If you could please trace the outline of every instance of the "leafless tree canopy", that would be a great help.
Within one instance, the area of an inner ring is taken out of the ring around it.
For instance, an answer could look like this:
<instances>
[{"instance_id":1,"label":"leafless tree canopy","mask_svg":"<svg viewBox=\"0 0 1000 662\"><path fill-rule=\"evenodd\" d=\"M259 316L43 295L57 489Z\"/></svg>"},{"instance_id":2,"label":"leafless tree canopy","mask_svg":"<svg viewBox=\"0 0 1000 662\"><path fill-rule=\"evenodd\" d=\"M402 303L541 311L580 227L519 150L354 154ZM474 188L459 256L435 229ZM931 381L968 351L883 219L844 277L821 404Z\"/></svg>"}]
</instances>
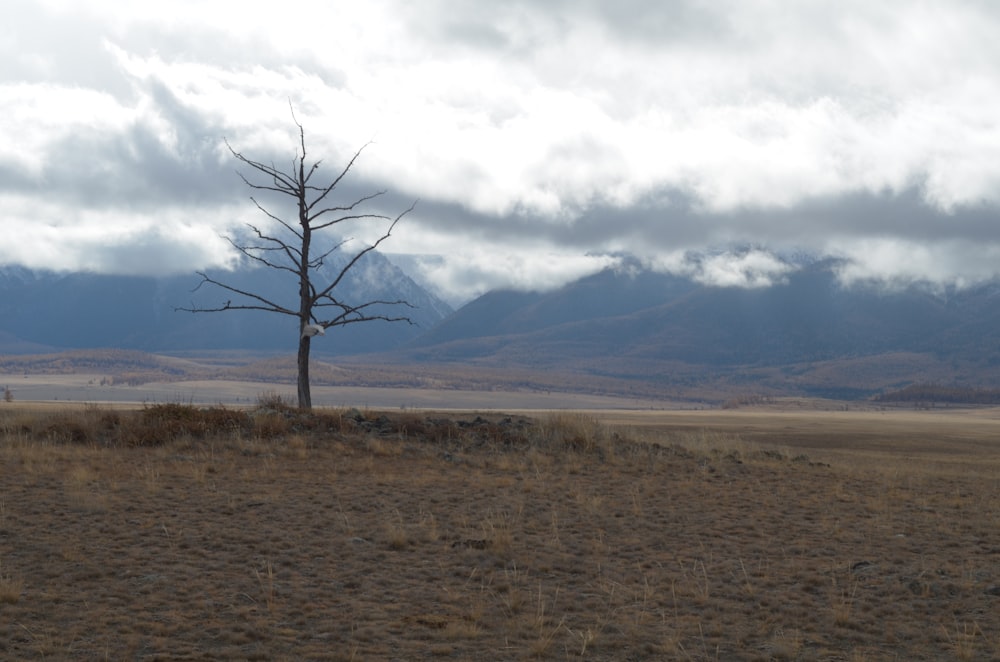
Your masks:
<instances>
[{"instance_id":1,"label":"leafless tree canopy","mask_svg":"<svg viewBox=\"0 0 1000 662\"><path fill-rule=\"evenodd\" d=\"M383 313L387 306L410 306L404 300L376 300L349 302L338 297L338 289L345 277L363 257L387 240L398 222L413 209L415 203L394 217L366 211L376 199L384 195L382 190L341 203L335 201L337 189L369 143L361 147L331 181L317 181L321 160L308 164L304 127L292 114L299 133L299 150L286 172L275 165L253 160L226 143L233 156L251 171L251 177L238 171L240 178L254 192L267 192L290 198L297 212L297 218L290 220L262 204L255 193L250 198L258 210L274 223L274 231L249 223L250 235L245 239L224 238L245 258L261 266L292 274L299 285L298 308L282 305L259 293L245 290L219 280L203 272L198 272L202 279L197 289L205 285L215 286L234 296L223 304L213 307L190 306L177 309L190 312L221 312L231 310L258 310L298 318L299 340L298 365L298 401L301 408L311 408L308 367L311 340L317 331L347 324L379 320L411 322L406 315L395 316ZM336 273L322 282L317 281L319 272L333 253L346 247L348 240L339 240L317 254L312 254L314 234L352 221L366 223L382 223L386 228L376 241L353 253Z\"/></svg>"}]
</instances>

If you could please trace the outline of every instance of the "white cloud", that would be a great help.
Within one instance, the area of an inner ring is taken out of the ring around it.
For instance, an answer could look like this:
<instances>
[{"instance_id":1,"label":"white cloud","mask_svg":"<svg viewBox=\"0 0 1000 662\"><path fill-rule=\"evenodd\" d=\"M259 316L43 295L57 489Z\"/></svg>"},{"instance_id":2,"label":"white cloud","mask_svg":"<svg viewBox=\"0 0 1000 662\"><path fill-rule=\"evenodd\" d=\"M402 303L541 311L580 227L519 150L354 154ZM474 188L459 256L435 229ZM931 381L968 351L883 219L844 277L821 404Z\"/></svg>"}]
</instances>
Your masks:
<instances>
[{"instance_id":1,"label":"white cloud","mask_svg":"<svg viewBox=\"0 0 1000 662\"><path fill-rule=\"evenodd\" d=\"M38 269L91 271L141 275L162 275L190 271L194 263L202 268L231 266L233 262L226 242L211 224L193 222L187 213L177 210L148 215L116 209L74 211L61 206L34 199L0 195L0 205L4 210L3 231L17 240L0 242L0 264L12 263ZM220 217L232 220L233 209L215 209Z\"/></svg>"},{"instance_id":2,"label":"white cloud","mask_svg":"<svg viewBox=\"0 0 1000 662\"><path fill-rule=\"evenodd\" d=\"M617 264L618 258L606 255L581 255L577 253L548 251L544 249L526 248L520 252L498 252L494 247L473 245L453 254L414 254L408 259L400 260L401 264L416 271L420 283L456 307L493 289L511 289L527 291L543 291Z\"/></svg>"},{"instance_id":3,"label":"white cloud","mask_svg":"<svg viewBox=\"0 0 1000 662\"><path fill-rule=\"evenodd\" d=\"M937 287L951 286L961 288L993 280L997 275L997 265L1000 260L1000 247L996 244L982 244L961 240L938 242L932 244L896 239L848 240L829 246L830 253L843 255L844 261L838 270L839 279L848 286L857 283L874 283L890 288L903 287L913 284L926 284Z\"/></svg>"},{"instance_id":4,"label":"white cloud","mask_svg":"<svg viewBox=\"0 0 1000 662\"><path fill-rule=\"evenodd\" d=\"M204 238L253 217L221 138L250 155L279 159L293 157L296 145L288 101L307 130L309 149L332 173L372 138L350 182L353 190L390 189L404 205L418 196L422 203L395 235L388 250L444 256L425 263L426 275L454 300L496 286L543 287L606 264L590 255L626 251L646 256L713 255L682 267L705 282L758 287L782 279L784 264L768 251L800 247L847 257L846 281L875 274L963 283L993 278L1000 237L993 218L1000 204L1000 46L1000 8L981 2L782 3L734 0L715 2L516 0L506 3L309 2L295 6L186 0L162 5L121 1L14 0L0 28L0 117L0 193L17 203L0 221L0 230L19 238L0 260L42 255L70 266L119 269L99 247L164 237L153 233L115 234L114 227L187 227ZM220 260L216 244L184 239L168 243L164 267L185 268L180 245L214 246L190 251L191 269ZM732 245L762 247L754 251L712 250Z\"/></svg>"},{"instance_id":5,"label":"white cloud","mask_svg":"<svg viewBox=\"0 0 1000 662\"><path fill-rule=\"evenodd\" d=\"M739 251L720 251L705 253L675 252L645 257L644 261L647 266L657 271L688 277L695 281L710 286L721 287L762 288L785 282L786 276L798 268L768 251L760 248L750 248Z\"/></svg>"},{"instance_id":6,"label":"white cloud","mask_svg":"<svg viewBox=\"0 0 1000 662\"><path fill-rule=\"evenodd\" d=\"M0 84L0 114L5 118L0 124L0 163L35 174L41 171L46 162L60 156L51 152L51 146L66 138L85 132L89 134L108 134L119 131L133 121L133 113L108 94L96 90L23 82L10 84Z\"/></svg>"}]
</instances>

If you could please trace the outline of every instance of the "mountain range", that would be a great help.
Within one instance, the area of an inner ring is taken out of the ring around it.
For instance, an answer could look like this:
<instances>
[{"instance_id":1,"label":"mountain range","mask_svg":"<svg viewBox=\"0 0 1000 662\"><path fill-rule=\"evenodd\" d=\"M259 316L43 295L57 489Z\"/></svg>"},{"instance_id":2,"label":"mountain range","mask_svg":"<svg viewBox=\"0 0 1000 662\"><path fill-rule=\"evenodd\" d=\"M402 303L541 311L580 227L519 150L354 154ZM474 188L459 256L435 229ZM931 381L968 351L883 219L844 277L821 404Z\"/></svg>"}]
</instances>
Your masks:
<instances>
[{"instance_id":1,"label":"mountain range","mask_svg":"<svg viewBox=\"0 0 1000 662\"><path fill-rule=\"evenodd\" d=\"M316 357L337 357L339 364L409 366L409 370L461 370L466 381L478 369L483 375L544 373L544 389L563 383L575 391L599 384L644 384L642 390L680 398L697 394L713 398L725 393L795 394L856 398L916 383L944 383L975 388L1000 386L1000 284L957 290L914 286L890 289L862 285L844 286L837 277L837 262L819 261L803 264L778 284L757 288L717 287L646 269L626 259L619 265L543 293L497 289L455 310L414 282L384 257L374 253L351 274L340 293L370 299L405 299L415 307L403 310L415 324L374 322L333 329L313 347ZM295 321L272 314L230 311L211 314L176 312L178 306L223 304L228 297L225 291L198 288L198 275L155 278L37 272L11 267L0 270L0 354L37 353L58 349L108 347L166 353L243 350L265 354L294 353ZM217 274L238 287L281 299L296 295L296 288L266 269Z\"/></svg>"},{"instance_id":2,"label":"mountain range","mask_svg":"<svg viewBox=\"0 0 1000 662\"><path fill-rule=\"evenodd\" d=\"M545 293L493 291L468 304L391 355L394 361L533 367L538 370L571 369L577 373L654 382L682 391L700 388L739 390L739 386L771 393L800 393L851 398L917 382L937 381L980 387L1000 385L1000 286L994 284L963 290L936 290L920 286L892 289L861 285L846 287L839 282L834 261L817 261L803 266L776 285L752 289L703 285L681 277L649 271L628 262Z\"/></svg>"},{"instance_id":3,"label":"mountain range","mask_svg":"<svg viewBox=\"0 0 1000 662\"><path fill-rule=\"evenodd\" d=\"M196 274L154 277L36 271L18 267L0 267L0 353L32 353L79 348L112 348L164 352L199 350L245 350L265 352L295 351L299 325L294 317L256 311L231 310L214 313L189 313L176 308L219 307L231 299L235 305L239 296L208 284L199 287L202 278ZM408 317L413 323L377 321L336 327L314 345L316 354L340 355L383 350L401 345L434 326L453 311L450 306L421 287L379 253L371 252L354 266L336 292L343 301L355 304L375 300L406 300L411 306L374 306L369 312ZM211 277L244 291L253 292L296 310L299 287L292 274L265 268L209 272ZM317 282L334 277L339 266L331 261L325 272L319 272Z\"/></svg>"}]
</instances>

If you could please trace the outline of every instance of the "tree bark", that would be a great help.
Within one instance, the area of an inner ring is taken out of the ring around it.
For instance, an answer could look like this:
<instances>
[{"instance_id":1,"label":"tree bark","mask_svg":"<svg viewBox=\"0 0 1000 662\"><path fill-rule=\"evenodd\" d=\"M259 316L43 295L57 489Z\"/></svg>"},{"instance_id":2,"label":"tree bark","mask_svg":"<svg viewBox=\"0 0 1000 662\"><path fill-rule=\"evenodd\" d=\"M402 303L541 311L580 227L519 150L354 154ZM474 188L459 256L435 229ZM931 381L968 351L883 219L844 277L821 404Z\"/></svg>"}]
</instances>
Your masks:
<instances>
[{"instance_id":1,"label":"tree bark","mask_svg":"<svg viewBox=\"0 0 1000 662\"><path fill-rule=\"evenodd\" d=\"M309 360L311 344L311 338L300 333L297 359L298 377L298 407L302 409L311 409L312 406L309 371Z\"/></svg>"},{"instance_id":2,"label":"tree bark","mask_svg":"<svg viewBox=\"0 0 1000 662\"><path fill-rule=\"evenodd\" d=\"M305 171L305 145L304 132L300 129L302 154L299 160L299 170L297 180L297 199L299 223L301 230L301 240L298 265L300 302L299 309L299 345L297 358L298 376L298 408L306 410L312 409L309 363L311 344L311 337L304 333L305 326L310 323L314 302L312 295L310 276L312 228L309 216L309 204L307 198L307 177Z\"/></svg>"}]
</instances>

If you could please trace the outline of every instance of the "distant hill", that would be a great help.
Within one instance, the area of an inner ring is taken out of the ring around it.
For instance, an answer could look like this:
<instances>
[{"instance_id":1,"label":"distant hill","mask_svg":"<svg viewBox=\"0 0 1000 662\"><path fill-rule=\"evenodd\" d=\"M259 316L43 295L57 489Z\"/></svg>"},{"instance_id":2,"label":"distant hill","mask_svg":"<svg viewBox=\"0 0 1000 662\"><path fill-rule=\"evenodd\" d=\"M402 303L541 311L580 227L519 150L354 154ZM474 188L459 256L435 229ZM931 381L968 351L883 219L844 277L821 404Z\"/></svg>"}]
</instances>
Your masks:
<instances>
[{"instance_id":1,"label":"distant hill","mask_svg":"<svg viewBox=\"0 0 1000 662\"><path fill-rule=\"evenodd\" d=\"M679 277L631 268L605 270L546 293L491 292L461 308L435 328L413 340L386 360L438 363L460 362L491 367L528 367L655 382L678 389L751 390L780 394L797 393L854 398L917 382L935 381L973 386L1000 386L1000 289L996 285L939 294L917 287L891 292L863 286L844 288L836 279L833 262L815 262L790 275L785 283L758 289L704 286Z\"/></svg>"},{"instance_id":2,"label":"distant hill","mask_svg":"<svg viewBox=\"0 0 1000 662\"><path fill-rule=\"evenodd\" d=\"M175 311L178 306L218 306L236 297L218 288L198 287L201 278L195 274L159 278L34 271L18 267L0 267L0 353L18 354L80 348L107 348L167 351L240 349L261 351L295 352L298 326L294 318L262 312L240 311L195 314ZM383 256L372 252L356 265L338 291L345 301L406 300L414 307L385 307L386 314L409 316L415 324L374 322L337 327L313 345L314 353L336 355L386 350L397 347L434 326L453 309L417 284ZM269 269L250 269L228 273L214 271L213 276L238 288L257 293L294 308L298 290L292 275Z\"/></svg>"},{"instance_id":3,"label":"distant hill","mask_svg":"<svg viewBox=\"0 0 1000 662\"><path fill-rule=\"evenodd\" d=\"M374 322L334 329L313 347L318 360L335 357L337 369L321 378L327 383L411 386L561 390L686 400L721 401L748 396L804 396L859 400L925 383L956 390L1000 389L1000 284L962 290L934 291L919 287L889 291L863 286L844 288L835 276L836 263L818 261L801 267L780 284L756 289L706 286L681 277L653 272L628 262L545 292L493 291L454 311L417 285L380 255L356 271L344 290L366 299L408 299L416 308L406 311L419 326ZM161 279L36 272L9 267L0 271L0 354L39 354L73 348L108 348L180 355L195 359L196 365L146 363L116 354L98 356L105 368L122 363L113 373L129 381L172 374L288 378L296 335L293 321L271 314L236 312L197 314L174 312L176 305L225 303L227 293L197 287L197 275ZM230 283L280 299L295 295L295 288L265 269L225 274ZM81 357L59 355L40 362L8 362L12 370L39 371L86 363Z\"/></svg>"}]
</instances>

